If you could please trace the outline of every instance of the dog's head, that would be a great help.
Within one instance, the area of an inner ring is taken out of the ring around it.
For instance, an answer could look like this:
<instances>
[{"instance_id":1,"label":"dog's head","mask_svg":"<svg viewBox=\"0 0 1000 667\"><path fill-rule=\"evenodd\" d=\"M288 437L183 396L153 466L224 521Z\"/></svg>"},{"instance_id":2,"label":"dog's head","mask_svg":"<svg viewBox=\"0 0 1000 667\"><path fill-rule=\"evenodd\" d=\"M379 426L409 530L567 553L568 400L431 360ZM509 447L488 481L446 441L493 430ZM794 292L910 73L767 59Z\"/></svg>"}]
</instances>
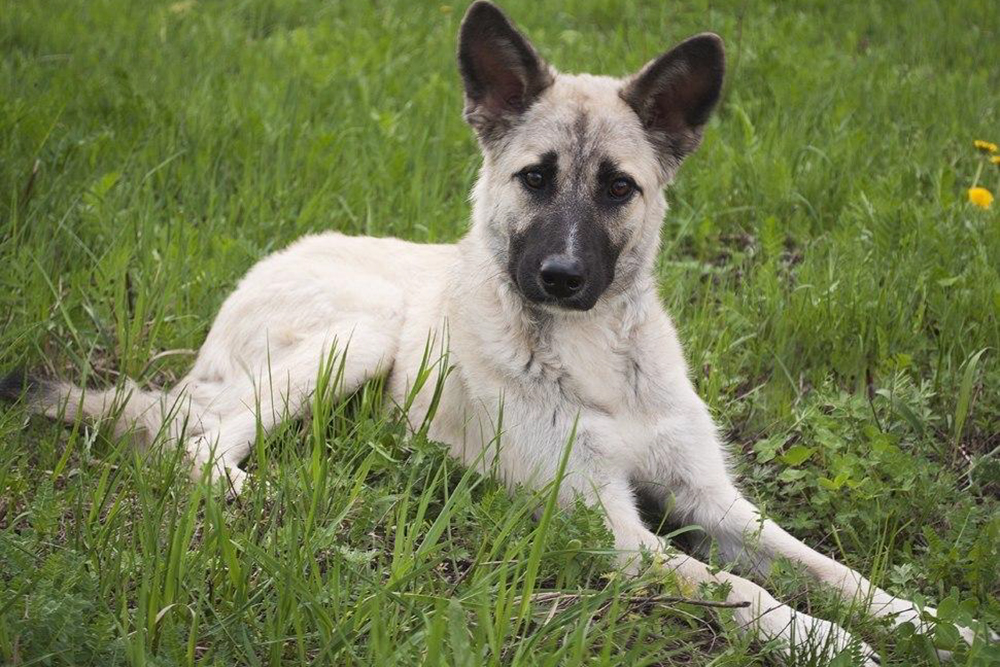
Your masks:
<instances>
[{"instance_id":1,"label":"dog's head","mask_svg":"<svg viewBox=\"0 0 1000 667\"><path fill-rule=\"evenodd\" d=\"M651 265L659 243L659 230L666 206L662 191L681 163L700 143L702 129L721 92L725 57L720 37L707 33L688 39L626 79L558 73L545 62L495 5L478 1L470 7L460 28L458 61L465 88L465 118L477 132L485 162L475 190L474 232L484 239L492 254L526 301L562 310L590 310L606 293L620 293Z\"/></svg>"}]
</instances>

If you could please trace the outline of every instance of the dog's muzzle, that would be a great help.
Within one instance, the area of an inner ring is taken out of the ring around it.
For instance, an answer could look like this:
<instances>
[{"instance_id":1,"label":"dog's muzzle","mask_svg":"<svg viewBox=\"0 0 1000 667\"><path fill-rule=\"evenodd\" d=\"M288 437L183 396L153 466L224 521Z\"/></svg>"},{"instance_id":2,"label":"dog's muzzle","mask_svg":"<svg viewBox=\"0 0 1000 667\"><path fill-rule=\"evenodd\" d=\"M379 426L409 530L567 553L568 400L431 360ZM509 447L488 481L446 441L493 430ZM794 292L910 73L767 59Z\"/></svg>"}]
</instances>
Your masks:
<instances>
[{"instance_id":1,"label":"dog's muzzle","mask_svg":"<svg viewBox=\"0 0 1000 667\"><path fill-rule=\"evenodd\" d=\"M508 273L524 298L531 303L581 311L585 311L592 308L611 283L617 254L607 243L587 243L585 238L577 246L574 253L567 252L564 237L553 237L551 228L545 234L533 233L530 227L525 234L511 240Z\"/></svg>"}]
</instances>

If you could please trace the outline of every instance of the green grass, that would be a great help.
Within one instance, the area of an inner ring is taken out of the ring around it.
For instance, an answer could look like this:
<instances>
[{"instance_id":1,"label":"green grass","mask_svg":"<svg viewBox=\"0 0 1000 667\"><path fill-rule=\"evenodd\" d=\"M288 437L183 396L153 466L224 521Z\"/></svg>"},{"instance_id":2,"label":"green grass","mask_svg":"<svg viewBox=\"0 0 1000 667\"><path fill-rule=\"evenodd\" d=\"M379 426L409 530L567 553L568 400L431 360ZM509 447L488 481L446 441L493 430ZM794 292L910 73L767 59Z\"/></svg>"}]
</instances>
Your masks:
<instances>
[{"instance_id":1,"label":"green grass","mask_svg":"<svg viewBox=\"0 0 1000 667\"><path fill-rule=\"evenodd\" d=\"M663 299L677 319L699 389L733 443L746 491L796 535L899 593L942 606L950 621L973 615L1000 628L1000 210L972 208L965 193L985 160L972 149L973 138L1000 141L1000 14L991 0L888 2L632 2L511 0L504 5L552 61L564 70L624 74L691 32L714 29L727 39L730 65L725 100L673 191L658 268ZM390 1L253 0L145 3L0 0L0 369L26 364L74 380L109 386L126 374L147 385L169 384L184 372L223 298L252 263L304 233L330 229L431 241L455 241L464 231L479 154L460 116L461 94L452 54L462 7ZM142 452L104 430L28 419L22 406L0 407L0 662L22 665L335 664L563 664L768 665L776 662L775 649L738 638L724 612L649 599L678 593L669 582L615 577L600 516L591 510L532 517L547 495L507 494L497 483L464 471L381 411L377 385L343 406L318 402L311 421L287 424L258 442L250 463L256 482L235 505L190 482L177 450ZM845 622L894 665L934 665L927 642L847 611L785 563L766 584L800 609ZM959 665L997 664L1000 649L979 646L956 655ZM978 182L997 192L1000 171L987 163Z\"/></svg>"}]
</instances>

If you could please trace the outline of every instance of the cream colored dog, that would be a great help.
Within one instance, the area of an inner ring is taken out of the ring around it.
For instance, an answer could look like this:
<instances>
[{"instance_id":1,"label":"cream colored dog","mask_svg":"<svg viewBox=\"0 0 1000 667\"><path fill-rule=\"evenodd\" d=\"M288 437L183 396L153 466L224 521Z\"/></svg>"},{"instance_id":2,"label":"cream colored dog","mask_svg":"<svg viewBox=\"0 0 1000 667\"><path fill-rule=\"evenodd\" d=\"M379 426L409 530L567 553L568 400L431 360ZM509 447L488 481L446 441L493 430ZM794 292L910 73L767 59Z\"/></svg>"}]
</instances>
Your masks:
<instances>
[{"instance_id":1,"label":"cream colored dog","mask_svg":"<svg viewBox=\"0 0 1000 667\"><path fill-rule=\"evenodd\" d=\"M151 394L131 385L124 405L114 392L87 392L68 384L34 381L29 403L52 416L107 415L118 405L118 428L153 435L163 429L186 446L196 470L223 478L237 494L246 480L241 468L261 423L267 429L306 410L322 363L335 351L343 365L341 396L382 375L392 401L407 408L411 425L423 424L435 400L434 381L419 389L416 380L429 348L441 371L448 367L428 433L464 463L498 470L508 484L540 488L554 480L570 433L576 428L559 497L567 508L578 497L603 508L624 567L637 570L643 550L691 584L726 583L729 601L749 603L734 613L742 626L795 647L833 654L853 645L868 665L875 654L837 625L792 610L756 584L670 549L640 520L636 494L659 501L675 524L697 524L717 545L722 558L749 573L766 574L774 558L788 558L872 614L924 627L913 604L875 587L857 572L811 549L762 516L734 485L714 421L692 385L675 329L658 298L653 270L666 205L663 191L685 157L697 147L705 123L720 94L724 68L723 42L713 33L694 36L624 80L600 76L561 74L548 65L494 5L480 1L471 6L461 27L459 61L467 98L465 115L480 140L484 161L473 195L472 227L457 245L420 245L393 239L353 238L331 233L308 237L256 264L223 305L189 374L172 391ZM20 393L21 383L8 379L6 393Z\"/></svg>"}]
</instances>

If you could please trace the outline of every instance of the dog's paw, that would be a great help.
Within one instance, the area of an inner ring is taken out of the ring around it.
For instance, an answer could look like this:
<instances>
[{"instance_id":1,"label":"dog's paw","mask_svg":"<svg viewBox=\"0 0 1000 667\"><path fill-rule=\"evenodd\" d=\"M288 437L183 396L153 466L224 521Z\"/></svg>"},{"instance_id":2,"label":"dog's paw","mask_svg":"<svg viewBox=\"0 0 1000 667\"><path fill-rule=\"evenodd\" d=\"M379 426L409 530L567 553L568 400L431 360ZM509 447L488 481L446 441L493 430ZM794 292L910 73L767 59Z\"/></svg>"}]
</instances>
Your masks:
<instances>
[{"instance_id":1,"label":"dog's paw","mask_svg":"<svg viewBox=\"0 0 1000 667\"><path fill-rule=\"evenodd\" d=\"M972 628L961 625L955 625L956 629L964 642L971 646L976 639L984 639L988 643L1000 643L1000 634L988 629L985 630L985 638L983 630L978 632ZM936 618L936 611L932 609L924 610L931 612ZM982 623L975 623L976 626L982 627Z\"/></svg>"},{"instance_id":2,"label":"dog's paw","mask_svg":"<svg viewBox=\"0 0 1000 667\"><path fill-rule=\"evenodd\" d=\"M248 474L236 466L232 468L227 468L217 476L222 484L225 492L225 496L226 500L232 502L238 498L247 482Z\"/></svg>"},{"instance_id":3,"label":"dog's paw","mask_svg":"<svg viewBox=\"0 0 1000 667\"><path fill-rule=\"evenodd\" d=\"M765 612L757 618L745 618L745 626L753 628L760 639L781 641L784 654L795 664L826 664L838 656L846 655L853 658L851 664L866 667L874 667L880 664L879 656L872 647L854 636L842 627L834 623L797 612L784 604Z\"/></svg>"},{"instance_id":4,"label":"dog's paw","mask_svg":"<svg viewBox=\"0 0 1000 667\"><path fill-rule=\"evenodd\" d=\"M247 473L235 466L227 467L220 460L210 464L206 463L202 464L195 463L191 469L191 477L193 481L206 481L229 502L236 500L241 493L249 477Z\"/></svg>"},{"instance_id":5,"label":"dog's paw","mask_svg":"<svg viewBox=\"0 0 1000 667\"><path fill-rule=\"evenodd\" d=\"M821 665L839 656L846 654L854 658L853 664L873 667L879 664L878 655L871 646L857 638L837 624L800 613L794 613L786 635L789 655L797 663L810 664L810 659L818 659Z\"/></svg>"}]
</instances>

